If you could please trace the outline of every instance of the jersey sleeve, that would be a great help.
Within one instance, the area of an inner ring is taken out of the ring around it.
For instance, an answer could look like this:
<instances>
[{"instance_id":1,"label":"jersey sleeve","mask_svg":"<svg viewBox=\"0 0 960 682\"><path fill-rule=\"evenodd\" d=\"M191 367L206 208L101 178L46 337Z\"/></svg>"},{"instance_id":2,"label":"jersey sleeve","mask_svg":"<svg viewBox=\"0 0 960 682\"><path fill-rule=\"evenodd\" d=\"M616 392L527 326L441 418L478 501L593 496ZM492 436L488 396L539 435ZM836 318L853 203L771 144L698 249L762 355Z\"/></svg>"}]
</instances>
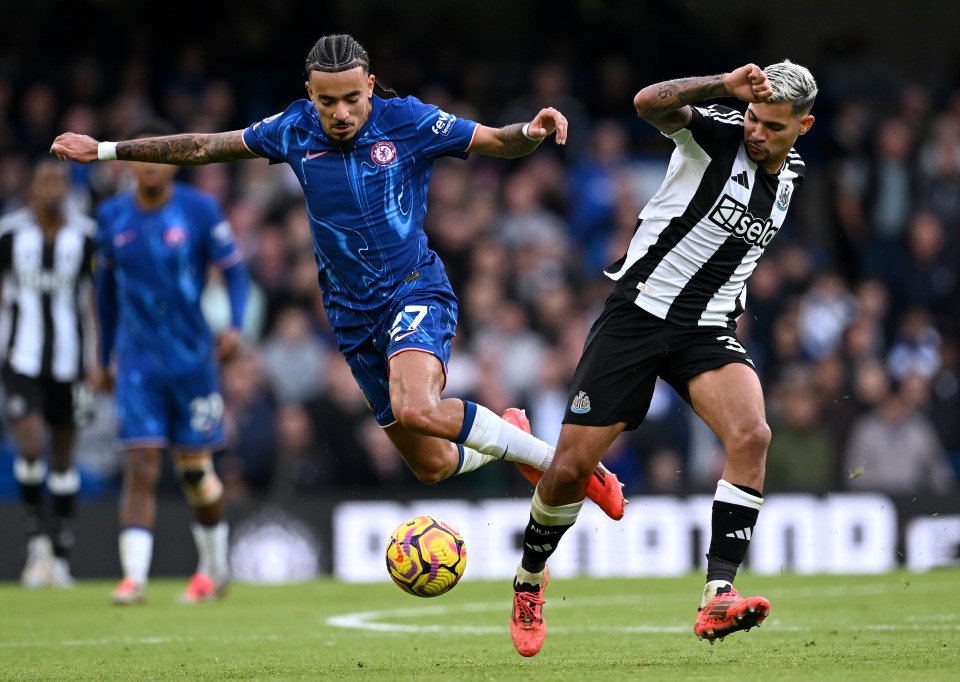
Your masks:
<instances>
[{"instance_id":1,"label":"jersey sleeve","mask_svg":"<svg viewBox=\"0 0 960 682\"><path fill-rule=\"evenodd\" d=\"M683 154L692 158L699 158L705 153L711 158L728 151L731 140L738 141L743 138L743 114L733 109L717 105L712 105L706 108L692 107L692 119L685 128L669 136Z\"/></svg>"},{"instance_id":2,"label":"jersey sleeve","mask_svg":"<svg viewBox=\"0 0 960 682\"><path fill-rule=\"evenodd\" d=\"M425 104L410 96L409 103L416 125L416 134L419 145L425 156L430 159L448 156L466 159L478 124L473 121L456 117L434 105Z\"/></svg>"},{"instance_id":3,"label":"jersey sleeve","mask_svg":"<svg viewBox=\"0 0 960 682\"><path fill-rule=\"evenodd\" d=\"M273 163L285 162L292 128L302 115L303 111L303 99L291 104L287 109L248 126L242 133L242 140L245 146L253 153L268 159Z\"/></svg>"}]
</instances>

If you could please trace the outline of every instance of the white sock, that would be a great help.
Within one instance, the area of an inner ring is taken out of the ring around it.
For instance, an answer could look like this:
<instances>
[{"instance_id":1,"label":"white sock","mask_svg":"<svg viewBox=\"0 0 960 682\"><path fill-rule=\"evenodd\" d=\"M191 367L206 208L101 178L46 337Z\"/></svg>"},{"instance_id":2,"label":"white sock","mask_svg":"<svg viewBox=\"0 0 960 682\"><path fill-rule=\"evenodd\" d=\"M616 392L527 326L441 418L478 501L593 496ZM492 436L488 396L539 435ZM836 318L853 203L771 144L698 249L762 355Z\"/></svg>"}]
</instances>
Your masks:
<instances>
[{"instance_id":1,"label":"white sock","mask_svg":"<svg viewBox=\"0 0 960 682\"><path fill-rule=\"evenodd\" d=\"M719 588L726 586L731 586L730 582L723 580L713 580L706 583L702 596L700 606L701 610L707 603L715 597Z\"/></svg>"},{"instance_id":2,"label":"white sock","mask_svg":"<svg viewBox=\"0 0 960 682\"><path fill-rule=\"evenodd\" d=\"M198 553L199 559L197 571L208 576L218 585L224 584L229 577L228 543L229 529L227 523L222 521L214 526L207 526L197 523L192 524L192 530Z\"/></svg>"},{"instance_id":3,"label":"white sock","mask_svg":"<svg viewBox=\"0 0 960 682\"><path fill-rule=\"evenodd\" d=\"M42 460L38 460L31 462L22 457L17 456L14 462L13 470L16 481L25 485L38 485L42 483L46 477L48 469L46 462Z\"/></svg>"},{"instance_id":4,"label":"white sock","mask_svg":"<svg viewBox=\"0 0 960 682\"><path fill-rule=\"evenodd\" d=\"M526 463L542 470L548 468L553 459L555 448L525 432L519 428L505 421L488 409L477 404L473 423L463 443L465 448L471 448L488 457Z\"/></svg>"},{"instance_id":5,"label":"white sock","mask_svg":"<svg viewBox=\"0 0 960 682\"><path fill-rule=\"evenodd\" d=\"M459 446L461 457L460 465L454 475L457 475L475 470L493 461L499 460L495 457L484 455L471 448L464 446Z\"/></svg>"},{"instance_id":6,"label":"white sock","mask_svg":"<svg viewBox=\"0 0 960 682\"><path fill-rule=\"evenodd\" d=\"M122 530L119 536L119 553L124 578L128 578L142 586L146 584L152 558L153 538L152 531L139 527L132 527Z\"/></svg>"}]
</instances>

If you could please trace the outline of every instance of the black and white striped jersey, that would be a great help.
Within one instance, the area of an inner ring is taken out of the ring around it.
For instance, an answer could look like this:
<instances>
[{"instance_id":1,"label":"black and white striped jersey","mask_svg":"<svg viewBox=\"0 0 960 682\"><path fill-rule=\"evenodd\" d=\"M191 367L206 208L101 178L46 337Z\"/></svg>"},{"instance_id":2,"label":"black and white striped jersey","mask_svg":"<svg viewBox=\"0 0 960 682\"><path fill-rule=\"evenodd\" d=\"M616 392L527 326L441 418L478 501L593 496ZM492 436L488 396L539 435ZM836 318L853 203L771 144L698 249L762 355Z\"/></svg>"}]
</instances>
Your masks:
<instances>
[{"instance_id":1,"label":"black and white striped jersey","mask_svg":"<svg viewBox=\"0 0 960 682\"><path fill-rule=\"evenodd\" d=\"M605 274L616 282L614 290L663 320L686 326L715 326L733 328L746 303L746 281L755 268L758 259L783 224L793 193L803 181L806 168L798 153L792 148L778 174L767 173L748 157L744 144L743 116L739 111L715 105L705 108L693 107L693 117L688 127L668 136L676 143L663 184L640 213L636 229L624 257L606 269Z\"/></svg>"},{"instance_id":2,"label":"black and white striped jersey","mask_svg":"<svg viewBox=\"0 0 960 682\"><path fill-rule=\"evenodd\" d=\"M79 213L70 213L52 241L47 241L31 209L21 209L0 219L0 342L4 362L14 371L27 376L69 382L81 378L94 359L95 343L91 267L94 245L95 221Z\"/></svg>"}]
</instances>

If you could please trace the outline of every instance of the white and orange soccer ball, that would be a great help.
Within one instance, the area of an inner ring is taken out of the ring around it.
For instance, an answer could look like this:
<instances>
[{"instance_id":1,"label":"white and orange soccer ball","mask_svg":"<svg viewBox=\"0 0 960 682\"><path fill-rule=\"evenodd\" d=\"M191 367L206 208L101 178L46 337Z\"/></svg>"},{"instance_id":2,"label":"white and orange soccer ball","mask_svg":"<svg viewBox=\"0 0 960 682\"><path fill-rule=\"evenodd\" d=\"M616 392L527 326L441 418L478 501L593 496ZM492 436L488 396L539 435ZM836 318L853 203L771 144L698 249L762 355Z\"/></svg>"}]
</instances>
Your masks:
<instances>
[{"instance_id":1,"label":"white and orange soccer ball","mask_svg":"<svg viewBox=\"0 0 960 682\"><path fill-rule=\"evenodd\" d=\"M434 597L446 593L456 585L465 571L467 557L465 544L459 533L447 523L429 516L416 516L401 524L394 530L389 540L385 554L387 570L393 581L406 592L421 597Z\"/></svg>"}]
</instances>

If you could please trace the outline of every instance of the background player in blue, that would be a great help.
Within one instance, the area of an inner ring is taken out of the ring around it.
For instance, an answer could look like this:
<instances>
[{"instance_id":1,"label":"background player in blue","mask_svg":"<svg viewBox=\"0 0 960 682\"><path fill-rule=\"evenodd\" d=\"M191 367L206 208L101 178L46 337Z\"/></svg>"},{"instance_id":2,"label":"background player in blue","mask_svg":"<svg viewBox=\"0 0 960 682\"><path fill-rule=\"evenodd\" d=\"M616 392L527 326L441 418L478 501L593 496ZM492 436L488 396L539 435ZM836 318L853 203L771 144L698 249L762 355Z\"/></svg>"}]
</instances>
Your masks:
<instances>
[{"instance_id":1,"label":"background player in blue","mask_svg":"<svg viewBox=\"0 0 960 682\"><path fill-rule=\"evenodd\" d=\"M117 159L188 165L261 157L290 164L303 186L325 307L342 351L378 421L418 479L429 484L503 458L516 461L529 479L536 481L552 460L554 448L530 435L528 422L519 410L511 409L507 421L473 402L441 398L457 315L457 301L438 256L428 248L423 222L433 161L442 156L466 158L470 152L513 159L530 153L547 137L555 134L558 145L566 142L567 121L559 111L545 107L528 123L493 129L458 117L411 97L399 98L379 84L369 70L369 57L363 47L347 34L320 37L306 59L308 99L297 100L284 111L239 131L100 143L89 137L66 132L54 141L50 152L81 162ZM599 464L586 493L611 517L621 519L625 504L618 480Z\"/></svg>"},{"instance_id":2,"label":"background player in blue","mask_svg":"<svg viewBox=\"0 0 960 682\"><path fill-rule=\"evenodd\" d=\"M219 391L217 359L231 356L237 351L249 280L230 228L213 198L173 180L177 167L137 163L130 165L137 182L135 190L104 201L97 212L97 298L101 327L101 358L104 368L115 362L117 408L121 446L128 451L121 503L120 557L124 576L111 595L115 604L143 602L150 563L156 510L155 491L163 449L173 449L177 474L195 518L193 529L200 563L183 596L183 601L194 602L221 597L229 579L227 552L228 528L223 519L222 485L213 468L212 450L223 442L223 402ZM223 272L231 301L232 327L215 340L202 314L200 300L210 263ZM162 134L173 130L158 122L141 127L140 134Z\"/></svg>"}]
</instances>

